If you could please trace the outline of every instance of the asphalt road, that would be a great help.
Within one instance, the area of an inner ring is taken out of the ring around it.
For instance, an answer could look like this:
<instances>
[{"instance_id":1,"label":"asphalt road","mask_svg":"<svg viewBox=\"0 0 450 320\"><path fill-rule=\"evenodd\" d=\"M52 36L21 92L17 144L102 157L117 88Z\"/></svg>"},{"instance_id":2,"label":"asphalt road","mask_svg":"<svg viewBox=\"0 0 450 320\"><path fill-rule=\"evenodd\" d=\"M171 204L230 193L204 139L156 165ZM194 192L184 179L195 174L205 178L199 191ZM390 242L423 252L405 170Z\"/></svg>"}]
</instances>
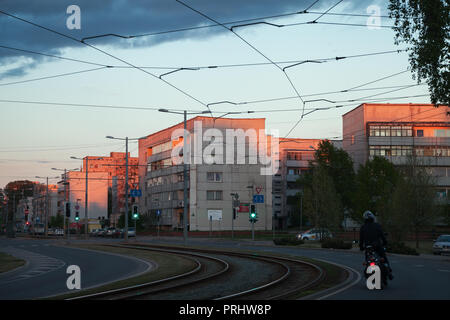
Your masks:
<instances>
[{"instance_id":1,"label":"asphalt road","mask_svg":"<svg viewBox=\"0 0 450 320\"><path fill-rule=\"evenodd\" d=\"M81 289L83 289L126 278L139 274L148 270L153 266L143 261L129 257L73 248L58 246L56 240L36 240L16 238L12 239L0 238L0 251L10 254L27 261L26 265L12 271L0 274L0 300L33 299L71 292L65 284L70 274L66 273L68 265L78 265L81 270Z\"/></svg>"},{"instance_id":2,"label":"asphalt road","mask_svg":"<svg viewBox=\"0 0 450 320\"><path fill-rule=\"evenodd\" d=\"M298 247L283 247L271 245L264 245L264 243L247 241L235 241L212 239L203 239L189 238L187 245L228 248L238 248L248 250L271 252L276 252L318 259L341 265L354 270L356 279L346 289L339 292L327 295L324 299L356 300L450 300L450 256L438 256L428 255L412 256L388 254L388 258L391 264L395 279L389 282L387 290L367 290L366 281L362 274L364 257L362 252L358 251L318 249L306 249ZM182 239L159 239L141 237L138 241L147 241L151 243L183 243Z\"/></svg>"}]
</instances>

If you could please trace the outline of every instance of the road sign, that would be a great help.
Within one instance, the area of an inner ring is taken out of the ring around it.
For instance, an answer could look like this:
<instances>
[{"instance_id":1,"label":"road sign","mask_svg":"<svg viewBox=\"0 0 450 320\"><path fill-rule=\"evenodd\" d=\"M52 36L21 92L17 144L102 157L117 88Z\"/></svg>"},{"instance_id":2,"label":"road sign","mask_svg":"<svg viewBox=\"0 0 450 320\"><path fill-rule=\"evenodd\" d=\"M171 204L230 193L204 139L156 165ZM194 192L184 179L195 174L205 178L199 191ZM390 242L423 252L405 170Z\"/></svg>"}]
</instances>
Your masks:
<instances>
[{"instance_id":1,"label":"road sign","mask_svg":"<svg viewBox=\"0 0 450 320\"><path fill-rule=\"evenodd\" d=\"M130 192L130 196L133 197L141 197L142 195L142 191L139 189L131 189Z\"/></svg>"},{"instance_id":2,"label":"road sign","mask_svg":"<svg viewBox=\"0 0 450 320\"><path fill-rule=\"evenodd\" d=\"M213 220L218 221L222 220L222 210L208 210L208 220Z\"/></svg>"},{"instance_id":3,"label":"road sign","mask_svg":"<svg viewBox=\"0 0 450 320\"><path fill-rule=\"evenodd\" d=\"M248 203L241 203L239 207L239 210L238 211L242 213L243 212L249 212L249 210L250 204Z\"/></svg>"},{"instance_id":4,"label":"road sign","mask_svg":"<svg viewBox=\"0 0 450 320\"><path fill-rule=\"evenodd\" d=\"M157 210L156 213L157 216L160 216L161 215L161 211L159 210Z\"/></svg>"},{"instance_id":5,"label":"road sign","mask_svg":"<svg viewBox=\"0 0 450 320\"><path fill-rule=\"evenodd\" d=\"M80 208L80 207L77 203L75 206L76 211L77 210L81 209Z\"/></svg>"},{"instance_id":6,"label":"road sign","mask_svg":"<svg viewBox=\"0 0 450 320\"><path fill-rule=\"evenodd\" d=\"M253 195L253 203L264 203L264 195L256 194L258 195Z\"/></svg>"}]
</instances>

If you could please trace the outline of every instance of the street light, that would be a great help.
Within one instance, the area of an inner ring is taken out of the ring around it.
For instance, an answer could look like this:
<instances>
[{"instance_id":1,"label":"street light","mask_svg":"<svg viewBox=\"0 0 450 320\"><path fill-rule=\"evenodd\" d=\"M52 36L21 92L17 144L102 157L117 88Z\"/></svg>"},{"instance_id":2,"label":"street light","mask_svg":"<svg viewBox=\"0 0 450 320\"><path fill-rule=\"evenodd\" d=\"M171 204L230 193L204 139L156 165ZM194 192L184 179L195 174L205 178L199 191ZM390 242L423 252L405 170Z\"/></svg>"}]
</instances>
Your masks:
<instances>
[{"instance_id":1,"label":"street light","mask_svg":"<svg viewBox=\"0 0 450 320\"><path fill-rule=\"evenodd\" d=\"M45 177L35 176L35 178L42 179L46 179L46 196L45 209L46 207L45 214L45 224L44 228L45 236L46 238L48 235L48 220L49 202L48 204L49 199L48 180L51 179L56 179L60 177L56 176L58 177Z\"/></svg>"},{"instance_id":2,"label":"street light","mask_svg":"<svg viewBox=\"0 0 450 320\"><path fill-rule=\"evenodd\" d=\"M183 167L184 189L184 193L183 202L184 206L183 215L183 229L184 243L186 246L187 236L187 217L188 211L187 204L188 200L187 187L187 166L186 161L183 160ZM187 139L186 135L187 121L187 115L203 114L210 113L210 111L196 112L188 112L185 110L182 112L170 111L166 109L159 109L158 111L160 112L178 114L184 114L184 123L183 146L183 158L185 158L187 153L186 151L187 147Z\"/></svg>"},{"instance_id":3,"label":"street light","mask_svg":"<svg viewBox=\"0 0 450 320\"><path fill-rule=\"evenodd\" d=\"M128 190L128 141L131 140L138 140L144 138L144 137L137 138L133 138L131 139L127 137L123 138L118 138L111 136L106 136L107 139L125 140L126 142L126 149L125 153L126 165L125 163L126 171L125 192L125 215L124 213L125 219L125 226L124 241L128 241L128 196L129 198Z\"/></svg>"},{"instance_id":4,"label":"street light","mask_svg":"<svg viewBox=\"0 0 450 320\"><path fill-rule=\"evenodd\" d=\"M86 175L85 180L86 178L85 187L85 237L87 240L88 234L88 161L89 159L88 156L85 157L86 161L85 167ZM83 158L79 158L72 156L71 155L70 159L80 160L84 161L84 159ZM101 157L96 158L90 159L93 160L100 160L104 159Z\"/></svg>"}]
</instances>

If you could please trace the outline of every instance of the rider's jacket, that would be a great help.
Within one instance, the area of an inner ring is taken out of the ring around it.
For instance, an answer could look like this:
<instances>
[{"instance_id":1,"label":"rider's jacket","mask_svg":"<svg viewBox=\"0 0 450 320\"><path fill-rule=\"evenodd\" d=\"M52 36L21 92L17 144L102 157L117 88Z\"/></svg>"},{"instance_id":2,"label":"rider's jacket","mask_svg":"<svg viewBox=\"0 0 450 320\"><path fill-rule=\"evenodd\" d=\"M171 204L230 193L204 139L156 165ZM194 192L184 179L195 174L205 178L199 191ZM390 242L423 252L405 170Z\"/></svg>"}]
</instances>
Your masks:
<instances>
[{"instance_id":1,"label":"rider's jacket","mask_svg":"<svg viewBox=\"0 0 450 320\"><path fill-rule=\"evenodd\" d=\"M381 227L378 223L370 221L366 221L366 223L361 227L360 232L360 240L359 244L362 251L367 245L371 245L375 247L383 247L387 245L387 242Z\"/></svg>"}]
</instances>

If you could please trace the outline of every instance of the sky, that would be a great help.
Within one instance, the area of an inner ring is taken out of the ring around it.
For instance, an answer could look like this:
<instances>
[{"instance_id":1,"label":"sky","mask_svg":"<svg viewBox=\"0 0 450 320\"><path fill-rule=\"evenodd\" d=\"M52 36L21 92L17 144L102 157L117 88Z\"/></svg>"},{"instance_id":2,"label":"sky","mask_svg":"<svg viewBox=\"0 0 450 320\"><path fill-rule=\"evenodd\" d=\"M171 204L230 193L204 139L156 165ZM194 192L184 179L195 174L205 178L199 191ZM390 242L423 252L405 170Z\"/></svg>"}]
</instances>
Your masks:
<instances>
[{"instance_id":1,"label":"sky","mask_svg":"<svg viewBox=\"0 0 450 320\"><path fill-rule=\"evenodd\" d=\"M108 136L138 138L182 122L184 116L157 112L159 108L200 112L210 109L215 117L228 112L244 112L227 116L238 118L265 118L268 131L277 129L281 137L342 139L342 115L363 102L429 103L427 85L418 85L408 68L408 55L404 44L394 45L393 19L388 18L388 0L227 0L182 0L187 6L175 0L1 0L0 5L0 167L0 189L13 180L45 181L41 177L51 177L50 182L56 182L61 172L50 168L69 169L79 168L82 162L69 157L108 156L110 152L125 152L125 142L104 138ZM237 21L249 19L267 23L233 28L233 32L220 25L206 27L217 23L230 27L250 23ZM365 16L346 16L341 14L374 15L373 6L380 9L380 20ZM132 156L138 156L137 141L131 141L128 146ZM67 10L70 5L78 5L80 20L73 20L77 12ZM303 112L334 106L343 106L313 112L301 118ZM82 44L81 39L106 34L121 35L87 39ZM382 24L379 29L371 28L373 22ZM143 35L135 38L122 38L130 35ZM314 61L293 66L300 61ZM193 30L175 31L196 26ZM79 21L80 29L72 28ZM283 17L260 19L279 15ZM305 11L309 13L287 14Z\"/></svg>"}]
</instances>

